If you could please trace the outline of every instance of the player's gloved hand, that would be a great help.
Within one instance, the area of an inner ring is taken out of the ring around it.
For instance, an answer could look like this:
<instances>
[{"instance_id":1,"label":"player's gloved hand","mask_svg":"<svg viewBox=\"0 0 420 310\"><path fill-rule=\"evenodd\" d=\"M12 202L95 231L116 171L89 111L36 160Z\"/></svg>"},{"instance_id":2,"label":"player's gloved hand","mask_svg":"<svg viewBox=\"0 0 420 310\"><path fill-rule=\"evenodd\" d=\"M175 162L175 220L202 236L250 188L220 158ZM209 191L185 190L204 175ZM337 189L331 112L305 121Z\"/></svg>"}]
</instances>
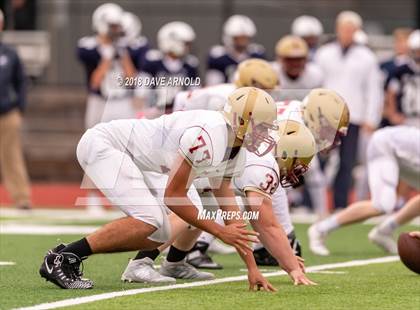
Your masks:
<instances>
[{"instance_id":1,"label":"player's gloved hand","mask_svg":"<svg viewBox=\"0 0 420 310\"><path fill-rule=\"evenodd\" d=\"M128 50L127 49L128 45L128 41L126 38L122 37L116 41L114 45L115 47L116 52L119 57L123 57L123 56L127 55Z\"/></svg>"},{"instance_id":2,"label":"player's gloved hand","mask_svg":"<svg viewBox=\"0 0 420 310\"><path fill-rule=\"evenodd\" d=\"M255 287L258 291L262 288L264 291L275 292L277 291L277 289L273 287L269 281L262 275L258 269L254 270L256 271L250 271L248 272L249 290L251 291L255 291Z\"/></svg>"},{"instance_id":3,"label":"player's gloved hand","mask_svg":"<svg viewBox=\"0 0 420 310\"><path fill-rule=\"evenodd\" d=\"M101 44L98 50L100 55L102 59L108 60L112 60L114 57L116 52L114 46L109 44Z\"/></svg>"},{"instance_id":4,"label":"player's gloved hand","mask_svg":"<svg viewBox=\"0 0 420 310\"><path fill-rule=\"evenodd\" d=\"M414 237L420 239L420 231L413 231L408 234L412 237Z\"/></svg>"},{"instance_id":5,"label":"player's gloved hand","mask_svg":"<svg viewBox=\"0 0 420 310\"><path fill-rule=\"evenodd\" d=\"M290 271L289 274L290 277L294 283L294 285L316 285L318 284L314 282L307 278L300 268L298 269Z\"/></svg>"},{"instance_id":6,"label":"player's gloved hand","mask_svg":"<svg viewBox=\"0 0 420 310\"><path fill-rule=\"evenodd\" d=\"M224 226L223 227L220 233L217 237L225 243L233 246L239 251L241 251L245 256L249 250L252 251L252 247L247 242L252 242L256 243L259 242L256 236L259 236L258 232L252 231L246 229L246 224L234 223Z\"/></svg>"}]
</instances>

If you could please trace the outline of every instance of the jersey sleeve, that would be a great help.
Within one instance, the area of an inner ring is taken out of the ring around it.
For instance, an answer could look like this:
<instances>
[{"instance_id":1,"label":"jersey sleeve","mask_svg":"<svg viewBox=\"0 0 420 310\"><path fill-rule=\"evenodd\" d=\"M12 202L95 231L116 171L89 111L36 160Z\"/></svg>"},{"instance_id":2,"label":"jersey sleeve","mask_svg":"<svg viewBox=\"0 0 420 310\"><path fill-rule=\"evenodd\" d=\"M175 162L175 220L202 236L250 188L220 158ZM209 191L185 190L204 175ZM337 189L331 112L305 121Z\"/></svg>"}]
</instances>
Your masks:
<instances>
[{"instance_id":1,"label":"jersey sleeve","mask_svg":"<svg viewBox=\"0 0 420 310\"><path fill-rule=\"evenodd\" d=\"M252 191L257 192L271 198L271 196L277 189L279 184L279 180L278 173L271 167L254 164L246 166L243 173L240 177L240 182L243 192Z\"/></svg>"},{"instance_id":2,"label":"jersey sleeve","mask_svg":"<svg viewBox=\"0 0 420 310\"><path fill-rule=\"evenodd\" d=\"M212 139L208 132L202 127L198 126L194 126L185 130L184 134L180 137L180 143L179 147L181 155L190 163L193 168L199 168L208 167L212 166L214 158L214 154L213 143Z\"/></svg>"}]
</instances>

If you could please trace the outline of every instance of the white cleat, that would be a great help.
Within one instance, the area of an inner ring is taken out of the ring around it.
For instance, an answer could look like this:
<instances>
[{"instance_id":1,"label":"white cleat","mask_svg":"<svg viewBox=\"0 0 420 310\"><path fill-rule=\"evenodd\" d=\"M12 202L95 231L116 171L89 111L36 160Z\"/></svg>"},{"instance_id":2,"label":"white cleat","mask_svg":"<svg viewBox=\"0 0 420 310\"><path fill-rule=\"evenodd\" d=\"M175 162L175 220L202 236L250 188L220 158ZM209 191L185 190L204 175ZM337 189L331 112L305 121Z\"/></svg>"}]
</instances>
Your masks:
<instances>
[{"instance_id":1,"label":"white cleat","mask_svg":"<svg viewBox=\"0 0 420 310\"><path fill-rule=\"evenodd\" d=\"M217 254L229 254L236 253L236 251L234 247L226 245L222 243L217 240L214 240L209 246L208 251Z\"/></svg>"},{"instance_id":2,"label":"white cleat","mask_svg":"<svg viewBox=\"0 0 420 310\"><path fill-rule=\"evenodd\" d=\"M178 279L184 279L205 280L210 280L215 278L214 274L206 272L199 271L191 265L185 262L185 259L179 262L169 262L166 260L163 261L161 265L160 272L161 275Z\"/></svg>"},{"instance_id":3,"label":"white cleat","mask_svg":"<svg viewBox=\"0 0 420 310\"><path fill-rule=\"evenodd\" d=\"M398 253L398 249L397 244L390 234L385 234L379 231L378 227L374 227L368 234L368 238L371 242L375 244L381 248L385 251L392 254L396 254Z\"/></svg>"},{"instance_id":4,"label":"white cleat","mask_svg":"<svg viewBox=\"0 0 420 310\"><path fill-rule=\"evenodd\" d=\"M158 271L154 269L153 263L154 263L152 259L146 257L146 258L134 260L130 260L124 272L121 277L122 281L126 282L153 283L174 283L177 281L173 277L163 276Z\"/></svg>"},{"instance_id":5,"label":"white cleat","mask_svg":"<svg viewBox=\"0 0 420 310\"><path fill-rule=\"evenodd\" d=\"M326 256L330 255L330 251L327 248L325 244L325 240L326 234L321 233L318 229L316 225L317 224L314 224L310 226L308 230L309 246L310 249L314 254L322 256Z\"/></svg>"}]
</instances>

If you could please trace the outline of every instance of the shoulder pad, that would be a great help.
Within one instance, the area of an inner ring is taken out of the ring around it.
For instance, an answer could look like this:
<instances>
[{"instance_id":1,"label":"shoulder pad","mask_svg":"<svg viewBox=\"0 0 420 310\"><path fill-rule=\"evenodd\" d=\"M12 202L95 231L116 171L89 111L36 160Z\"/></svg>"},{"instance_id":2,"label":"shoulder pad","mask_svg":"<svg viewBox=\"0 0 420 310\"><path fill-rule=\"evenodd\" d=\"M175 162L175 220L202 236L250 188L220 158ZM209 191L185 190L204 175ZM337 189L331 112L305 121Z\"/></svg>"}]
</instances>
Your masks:
<instances>
[{"instance_id":1,"label":"shoulder pad","mask_svg":"<svg viewBox=\"0 0 420 310\"><path fill-rule=\"evenodd\" d=\"M129 46L133 49L138 49L143 48L148 46L148 42L147 38L143 37L138 37L130 42Z\"/></svg>"},{"instance_id":2,"label":"shoulder pad","mask_svg":"<svg viewBox=\"0 0 420 310\"><path fill-rule=\"evenodd\" d=\"M96 48L98 45L98 43L96 37L92 36L88 36L90 37L82 37L78 42L78 46L79 48L92 49Z\"/></svg>"},{"instance_id":3,"label":"shoulder pad","mask_svg":"<svg viewBox=\"0 0 420 310\"><path fill-rule=\"evenodd\" d=\"M265 49L262 45L254 43L250 43L248 47L248 52L251 54L259 54L263 55L265 53Z\"/></svg>"},{"instance_id":4,"label":"shoulder pad","mask_svg":"<svg viewBox=\"0 0 420 310\"><path fill-rule=\"evenodd\" d=\"M150 50L146 53L145 58L148 61L158 61L163 59L163 55L161 51L155 49L151 49L153 50Z\"/></svg>"},{"instance_id":5,"label":"shoulder pad","mask_svg":"<svg viewBox=\"0 0 420 310\"><path fill-rule=\"evenodd\" d=\"M185 63L192 67L197 68L199 65L199 61L197 57L193 55L187 55L185 58Z\"/></svg>"},{"instance_id":6,"label":"shoulder pad","mask_svg":"<svg viewBox=\"0 0 420 310\"><path fill-rule=\"evenodd\" d=\"M213 161L214 152L213 147L213 142L209 134L203 127L198 126L194 126L187 129L182 136L180 140L180 151L193 167L207 167L212 165Z\"/></svg>"},{"instance_id":7,"label":"shoulder pad","mask_svg":"<svg viewBox=\"0 0 420 310\"><path fill-rule=\"evenodd\" d=\"M225 47L220 45L215 45L217 46L213 46L210 50L209 56L213 58L218 58L222 56L226 55L226 51Z\"/></svg>"}]
</instances>

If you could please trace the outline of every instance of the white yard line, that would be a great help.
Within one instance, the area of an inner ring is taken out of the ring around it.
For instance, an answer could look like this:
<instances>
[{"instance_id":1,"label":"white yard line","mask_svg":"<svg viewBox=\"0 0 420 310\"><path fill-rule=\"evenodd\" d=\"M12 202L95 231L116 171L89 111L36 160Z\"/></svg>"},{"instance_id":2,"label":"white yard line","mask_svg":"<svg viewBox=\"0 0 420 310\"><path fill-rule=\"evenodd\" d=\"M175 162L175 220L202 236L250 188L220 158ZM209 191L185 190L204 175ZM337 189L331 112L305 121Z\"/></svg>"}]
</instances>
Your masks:
<instances>
[{"instance_id":1,"label":"white yard line","mask_svg":"<svg viewBox=\"0 0 420 310\"><path fill-rule=\"evenodd\" d=\"M0 224L0 234L19 234L28 235L47 235L70 234L89 234L96 230L99 226L74 225L43 225L21 224Z\"/></svg>"},{"instance_id":2,"label":"white yard line","mask_svg":"<svg viewBox=\"0 0 420 310\"><path fill-rule=\"evenodd\" d=\"M213 285L222 283L242 281L247 280L247 275L228 277L213 280L193 282L155 287L135 289L120 291L106 293L82 297L72 298L54 302L39 304L34 306L19 308L21 310L37 310L52 309L83 304L103 300L110 299L123 296L127 296L153 292L194 287ZM389 257L384 257L362 260L356 260L345 262L327 264L308 267L306 268L307 272L311 272L331 269L351 267L392 262L399 260L398 256L387 256ZM270 277L283 275L287 274L283 271L275 271L277 272L263 273L264 277Z\"/></svg>"},{"instance_id":3,"label":"white yard line","mask_svg":"<svg viewBox=\"0 0 420 310\"><path fill-rule=\"evenodd\" d=\"M16 264L15 262L5 261L0 261L0 266L7 266L16 265Z\"/></svg>"}]
</instances>

